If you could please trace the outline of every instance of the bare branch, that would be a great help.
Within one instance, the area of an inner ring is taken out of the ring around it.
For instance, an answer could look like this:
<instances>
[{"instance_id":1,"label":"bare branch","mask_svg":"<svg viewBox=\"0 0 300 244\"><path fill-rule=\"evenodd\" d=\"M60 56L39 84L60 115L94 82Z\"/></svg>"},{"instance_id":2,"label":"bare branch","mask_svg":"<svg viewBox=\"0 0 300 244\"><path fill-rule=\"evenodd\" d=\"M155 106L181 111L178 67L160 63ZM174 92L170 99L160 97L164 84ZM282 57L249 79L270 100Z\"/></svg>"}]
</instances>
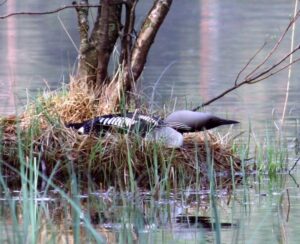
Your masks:
<instances>
[{"instance_id":1,"label":"bare branch","mask_svg":"<svg viewBox=\"0 0 300 244\"><path fill-rule=\"evenodd\" d=\"M245 81L247 81L248 83L252 83L251 82L256 80L257 79L258 79L264 75L268 73L276 68L285 61L293 54L300 49L300 45L298 45L293 51L289 53L275 64L269 68L253 77L252 77L248 75L246 76Z\"/></svg>"},{"instance_id":2,"label":"bare branch","mask_svg":"<svg viewBox=\"0 0 300 244\"><path fill-rule=\"evenodd\" d=\"M255 58L263 49L266 45L267 43L265 42L255 53L249 60L243 68L241 69L236 78L234 83L236 86L239 79L240 76L250 64Z\"/></svg>"},{"instance_id":3,"label":"bare branch","mask_svg":"<svg viewBox=\"0 0 300 244\"><path fill-rule=\"evenodd\" d=\"M300 61L300 58L298 58L289 63L285 65L279 69L275 71L268 74L268 75L256 80L251 82L250 84L254 84L261 81L266 79L274 75L275 75L280 72L286 69L292 65Z\"/></svg>"},{"instance_id":4,"label":"bare branch","mask_svg":"<svg viewBox=\"0 0 300 244\"><path fill-rule=\"evenodd\" d=\"M264 71L260 73L254 77L246 79L243 81L239 83L237 83L232 87L224 91L220 94L212 99L206 102L201 104L201 105L194 108L193 111L196 111L203 107L204 107L221 98L232 91L235 90L241 86L247 84L254 84L261 81L266 79L273 75L274 75L284 70L293 64L300 61L300 58L296 59L292 62L284 66L273 72L272 71L282 63L291 55L295 52L300 49L300 44L298 47L294 49L291 53L288 54L276 64Z\"/></svg>"},{"instance_id":5,"label":"bare branch","mask_svg":"<svg viewBox=\"0 0 300 244\"><path fill-rule=\"evenodd\" d=\"M8 0L3 0L0 4L0 6L4 5L7 1Z\"/></svg>"},{"instance_id":6,"label":"bare branch","mask_svg":"<svg viewBox=\"0 0 300 244\"><path fill-rule=\"evenodd\" d=\"M132 52L131 63L131 67L134 81L138 79L141 73L146 62L146 57L158 31L160 26L165 18L169 10L173 0L155 0L153 6L149 12L147 17L142 25L141 29L139 33ZM131 84L126 83L125 86L127 87L126 90L130 90Z\"/></svg>"},{"instance_id":7,"label":"bare branch","mask_svg":"<svg viewBox=\"0 0 300 244\"><path fill-rule=\"evenodd\" d=\"M10 13L6 15L0 16L0 19L5 19L13 16L26 15L32 16L39 15L47 15L56 13L66 9L75 8L80 8L81 6L75 3L76 4L70 5L66 5L62 7L52 10L47 11L31 12L30 11L26 12L18 12ZM92 8L98 7L102 6L98 4L94 4L93 5L89 5L86 7Z\"/></svg>"},{"instance_id":8,"label":"bare branch","mask_svg":"<svg viewBox=\"0 0 300 244\"><path fill-rule=\"evenodd\" d=\"M192 111L196 111L203 107L204 107L221 98L232 91L236 89L245 84L247 84L247 82L244 82L240 83L224 91L220 94L212 99L198 106L193 109L192 110Z\"/></svg>"},{"instance_id":9,"label":"bare branch","mask_svg":"<svg viewBox=\"0 0 300 244\"><path fill-rule=\"evenodd\" d=\"M221 98L227 94L243 85L248 84L254 84L264 80L286 69L292 65L300 61L300 58L296 59L288 64L283 65L284 62L295 53L300 50L300 45L299 45L287 54L272 66L264 70L257 73L257 71L261 69L275 52L278 48L282 42L287 33L292 26L299 17L300 15L300 9L293 19L292 18L288 25L275 44L271 51L267 55L262 62L261 62L248 74L244 77L242 81L239 81L241 75L249 65L261 51L265 45L265 44L254 54L238 74L236 78L232 87L224 91L220 94L212 99L194 108L193 111L196 111L203 107L208 105L217 100Z\"/></svg>"},{"instance_id":10,"label":"bare branch","mask_svg":"<svg viewBox=\"0 0 300 244\"><path fill-rule=\"evenodd\" d=\"M254 73L266 63L277 49L286 35L289 30L292 26L293 24L298 18L300 14L300 9L294 17L293 17L284 31L275 44L273 48L261 63L251 72L247 75L245 79L246 79Z\"/></svg>"},{"instance_id":11,"label":"bare branch","mask_svg":"<svg viewBox=\"0 0 300 244\"><path fill-rule=\"evenodd\" d=\"M67 9L74 8L78 8L82 7L81 5L76 3L76 1L74 1L72 5L66 5L56 9L47 11L43 11L33 12L29 11L19 12L10 13L6 15L0 16L0 19L5 19L13 16L26 15L32 16L37 15L47 15L56 13ZM126 4L126 0L110 0L109 5L124 4ZM101 7L101 4L89 4L91 5L86 5L86 7L91 8L96 8ZM3 2L4 3L7 1Z\"/></svg>"}]
</instances>

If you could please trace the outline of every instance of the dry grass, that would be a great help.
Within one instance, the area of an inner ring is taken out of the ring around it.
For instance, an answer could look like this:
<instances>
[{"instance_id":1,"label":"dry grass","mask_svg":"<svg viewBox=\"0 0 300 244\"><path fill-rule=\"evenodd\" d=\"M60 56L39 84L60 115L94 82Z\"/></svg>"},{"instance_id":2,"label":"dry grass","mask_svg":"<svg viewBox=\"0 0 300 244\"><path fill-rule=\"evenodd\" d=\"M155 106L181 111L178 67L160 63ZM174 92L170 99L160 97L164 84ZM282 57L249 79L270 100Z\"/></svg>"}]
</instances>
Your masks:
<instances>
[{"instance_id":1,"label":"dry grass","mask_svg":"<svg viewBox=\"0 0 300 244\"><path fill-rule=\"evenodd\" d=\"M60 163L54 175L55 182L61 185L66 185L70 180L70 164L74 166L75 174L80 175L81 183L86 185L92 182L97 186L104 188L111 186L126 188L131 183L130 172L132 171L135 182L140 187L148 189L156 185L166 176L169 180L169 184L173 187L182 187L183 183L190 186L194 186L198 178L202 187L206 187L209 182L208 172L212 163L215 172L225 172L230 174L226 180L231 180L230 172L241 171L241 161L232 153L231 144L224 143L211 133L193 133L185 135L184 146L178 149L170 149L156 143L146 142L134 135L111 134L103 138L98 138L92 135L80 135L71 129L65 127L63 123L78 122L103 114L113 112L114 108L109 106L110 100L104 94L101 101L92 95L87 96L83 89L73 87L63 95L54 93L40 97L20 118L12 117L2 119L1 124L3 129L2 142L2 157L5 162L16 169L20 169L20 152L17 147L21 145L24 155L24 160L29 163L32 159L30 159L30 150L33 150L33 157L39 158L47 167L43 174L50 175L56 164ZM10 177L11 184L17 184L19 177L7 167L3 172ZM110 93L106 91L102 94Z\"/></svg>"}]
</instances>

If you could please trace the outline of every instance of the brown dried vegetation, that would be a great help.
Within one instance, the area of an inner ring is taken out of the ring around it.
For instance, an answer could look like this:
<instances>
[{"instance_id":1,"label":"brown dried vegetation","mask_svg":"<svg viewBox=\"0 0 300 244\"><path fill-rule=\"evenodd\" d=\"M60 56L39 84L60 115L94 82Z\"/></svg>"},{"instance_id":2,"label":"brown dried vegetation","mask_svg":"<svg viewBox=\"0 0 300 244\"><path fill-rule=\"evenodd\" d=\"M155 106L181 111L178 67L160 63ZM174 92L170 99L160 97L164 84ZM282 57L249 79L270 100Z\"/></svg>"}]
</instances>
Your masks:
<instances>
[{"instance_id":1,"label":"brown dried vegetation","mask_svg":"<svg viewBox=\"0 0 300 244\"><path fill-rule=\"evenodd\" d=\"M64 126L65 123L82 121L98 115L109 113L115 110L109 106L105 96L100 100L86 94L83 89L72 87L63 94L52 93L39 97L36 102L25 111L22 116L5 118L1 119L2 135L2 155L3 167L2 171L7 177L9 183L16 186L20 180L18 173L21 163L30 164L34 159L45 167L42 174L48 177L55 169L53 180L59 185L67 186L70 179L70 164L79 177L81 186L86 186L91 183L103 189L113 186L125 189L131 184L130 172L133 172L134 181L138 187L147 189L159 185L161 181L167 177L169 184L174 188L189 186L204 188L209 185L209 178L210 166L213 166L214 172L226 173L225 180L231 180L231 172L241 171L241 160L233 154L231 143L221 142L218 137L211 133L192 133L185 135L184 147L176 149L166 148L158 143L146 142L136 135L119 134L113 133L101 138L91 135L80 135L75 131ZM200 185L196 186L197 181Z\"/></svg>"}]
</instances>

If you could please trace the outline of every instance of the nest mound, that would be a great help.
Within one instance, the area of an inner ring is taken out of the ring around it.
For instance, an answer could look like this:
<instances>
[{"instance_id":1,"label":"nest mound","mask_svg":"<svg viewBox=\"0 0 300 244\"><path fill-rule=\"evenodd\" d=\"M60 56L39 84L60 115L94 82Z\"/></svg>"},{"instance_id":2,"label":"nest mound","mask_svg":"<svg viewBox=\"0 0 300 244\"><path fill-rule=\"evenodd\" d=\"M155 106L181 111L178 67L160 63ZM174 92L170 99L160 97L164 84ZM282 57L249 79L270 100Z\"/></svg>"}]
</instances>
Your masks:
<instances>
[{"instance_id":1,"label":"nest mound","mask_svg":"<svg viewBox=\"0 0 300 244\"><path fill-rule=\"evenodd\" d=\"M29 169L34 161L42 175L51 178L56 184L65 186L73 180L71 176L74 172L83 186L93 184L104 189L113 186L125 189L130 185L135 184L139 187L147 189L158 185L166 180L171 187L183 187L192 186L204 188L208 186L211 178L215 179L211 172L220 173L224 176L221 184L232 179L231 172L240 172L242 167L240 159L234 155L231 143L221 142L216 135L209 133L192 133L185 135L183 147L175 149L166 148L159 143L147 142L137 135L121 134L109 134L105 137L99 138L92 135L80 135L71 129L64 127L65 123L81 121L113 111L108 105L104 108L98 105L104 101L97 100L92 96L86 96L85 93L72 91L62 94L54 94L42 97L21 116L1 119L2 135L2 149L3 167L2 171L7 177L8 185L19 185L20 181L19 171L22 165Z\"/></svg>"}]
</instances>

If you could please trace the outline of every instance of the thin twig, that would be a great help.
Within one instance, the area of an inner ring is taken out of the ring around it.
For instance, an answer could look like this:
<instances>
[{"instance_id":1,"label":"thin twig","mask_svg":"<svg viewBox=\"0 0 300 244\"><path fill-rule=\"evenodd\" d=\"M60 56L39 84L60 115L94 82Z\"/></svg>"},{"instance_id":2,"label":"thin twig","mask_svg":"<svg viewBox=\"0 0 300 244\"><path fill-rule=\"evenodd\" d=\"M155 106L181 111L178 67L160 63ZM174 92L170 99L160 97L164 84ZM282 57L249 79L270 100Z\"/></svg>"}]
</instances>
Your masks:
<instances>
[{"instance_id":1,"label":"thin twig","mask_svg":"<svg viewBox=\"0 0 300 244\"><path fill-rule=\"evenodd\" d=\"M247 75L245 79L247 79L260 68L265 64L277 49L286 35L290 28L300 15L300 11L297 12L297 13L292 19L289 23L285 30L282 34L278 40L275 44L273 48L268 54L262 62L251 72Z\"/></svg>"},{"instance_id":2,"label":"thin twig","mask_svg":"<svg viewBox=\"0 0 300 244\"><path fill-rule=\"evenodd\" d=\"M295 168L297 164L300 160L300 156L295 162L291 169L289 170L289 174L291 174L291 171Z\"/></svg>"},{"instance_id":3,"label":"thin twig","mask_svg":"<svg viewBox=\"0 0 300 244\"><path fill-rule=\"evenodd\" d=\"M204 107L217 100L234 90L247 83L248 82L242 82L237 85L230 88L224 91L220 94L212 99L198 106L193 109L192 110L192 111L196 111L203 107Z\"/></svg>"},{"instance_id":4,"label":"thin twig","mask_svg":"<svg viewBox=\"0 0 300 244\"><path fill-rule=\"evenodd\" d=\"M263 49L266 46L267 42L264 42L263 44L254 54L248 61L245 66L241 69L236 78L234 83L236 86L239 79L240 76L243 72L250 64L255 58Z\"/></svg>"},{"instance_id":5,"label":"thin twig","mask_svg":"<svg viewBox=\"0 0 300 244\"><path fill-rule=\"evenodd\" d=\"M297 187L298 188L299 188L299 184L297 182L295 178L292 174L289 173L289 175L292 179L296 185Z\"/></svg>"},{"instance_id":6,"label":"thin twig","mask_svg":"<svg viewBox=\"0 0 300 244\"><path fill-rule=\"evenodd\" d=\"M269 68L253 77L251 77L247 76L245 80L249 83L252 83L250 82L254 81L264 75L268 73L279 66L281 64L293 54L300 49L300 45L298 45L293 51L289 53L285 56L279 61L273 65Z\"/></svg>"},{"instance_id":7,"label":"thin twig","mask_svg":"<svg viewBox=\"0 0 300 244\"><path fill-rule=\"evenodd\" d=\"M251 82L251 84L254 84L268 78L273 75L274 75L280 72L289 67L295 63L300 61L300 58L298 58L292 61L292 62L287 64L279 69L273 72L272 72L266 76L261 78L262 79L259 79L255 81Z\"/></svg>"},{"instance_id":8,"label":"thin twig","mask_svg":"<svg viewBox=\"0 0 300 244\"><path fill-rule=\"evenodd\" d=\"M4 5L7 1L8 0L3 0L0 4L0 6Z\"/></svg>"},{"instance_id":9,"label":"thin twig","mask_svg":"<svg viewBox=\"0 0 300 244\"><path fill-rule=\"evenodd\" d=\"M62 7L53 10L38 12L30 12L32 11L24 12L18 12L10 13L6 15L0 16L0 19L5 19L13 16L26 15L32 16L39 15L47 15L56 13L66 9L75 8L79 8L83 6L79 5L75 4L77 5L66 5ZM97 5L89 5L84 7L87 7L92 8L96 7L100 7L102 5L98 4L95 4Z\"/></svg>"},{"instance_id":10,"label":"thin twig","mask_svg":"<svg viewBox=\"0 0 300 244\"><path fill-rule=\"evenodd\" d=\"M47 11L32 12L30 11L18 12L10 13L6 15L0 16L0 19L5 19L13 16L24 15L28 15L32 16L37 15L47 15L56 13L66 9L75 8L79 8L83 7L82 5L75 3L77 2L72 2L75 4L70 5L66 5L56 9ZM109 5L122 4L127 4L126 1L120 0L110 0ZM96 8L101 7L101 4L91 4L89 5L84 5L84 7L92 8Z\"/></svg>"}]
</instances>

